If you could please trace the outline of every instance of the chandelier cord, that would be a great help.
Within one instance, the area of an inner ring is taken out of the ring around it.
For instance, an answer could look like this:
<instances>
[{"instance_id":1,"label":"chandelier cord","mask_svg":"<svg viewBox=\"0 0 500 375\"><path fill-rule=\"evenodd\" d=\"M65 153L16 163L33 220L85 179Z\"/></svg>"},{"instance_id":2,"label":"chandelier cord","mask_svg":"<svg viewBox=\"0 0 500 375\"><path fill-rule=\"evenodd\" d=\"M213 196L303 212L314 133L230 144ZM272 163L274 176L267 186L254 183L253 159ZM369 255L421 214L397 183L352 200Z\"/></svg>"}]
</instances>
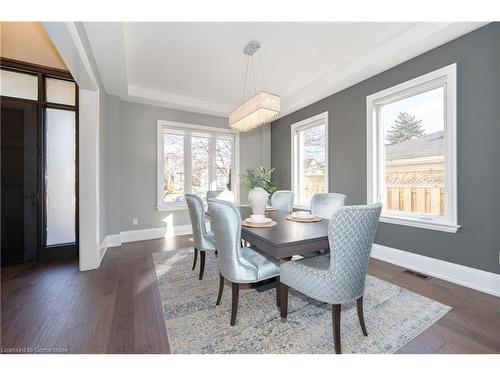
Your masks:
<instances>
[{"instance_id":1,"label":"chandelier cord","mask_svg":"<svg viewBox=\"0 0 500 375\"><path fill-rule=\"evenodd\" d=\"M255 66L255 60L252 55L252 68L253 82L254 88L253 92L256 93L257 91L256 83Z\"/></svg>"},{"instance_id":2,"label":"chandelier cord","mask_svg":"<svg viewBox=\"0 0 500 375\"><path fill-rule=\"evenodd\" d=\"M264 88L267 92L267 83L266 78L263 67L261 56L261 51L258 51L259 61L262 75L264 86Z\"/></svg>"},{"instance_id":3,"label":"chandelier cord","mask_svg":"<svg viewBox=\"0 0 500 375\"><path fill-rule=\"evenodd\" d=\"M245 99L246 89L247 78L248 74L249 64L249 57L250 56L246 55L245 63L245 67L243 73L244 78L243 79L243 86L242 97L243 101Z\"/></svg>"}]
</instances>

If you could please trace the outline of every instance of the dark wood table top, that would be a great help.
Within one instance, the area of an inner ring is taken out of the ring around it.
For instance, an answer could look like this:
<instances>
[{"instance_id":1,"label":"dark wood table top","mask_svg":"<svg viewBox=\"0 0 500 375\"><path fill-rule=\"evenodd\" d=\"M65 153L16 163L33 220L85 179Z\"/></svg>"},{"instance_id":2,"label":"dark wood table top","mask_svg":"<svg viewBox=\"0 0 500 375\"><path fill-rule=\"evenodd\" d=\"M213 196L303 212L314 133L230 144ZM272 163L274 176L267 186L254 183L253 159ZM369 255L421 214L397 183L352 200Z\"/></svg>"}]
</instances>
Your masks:
<instances>
[{"instance_id":1,"label":"dark wood table top","mask_svg":"<svg viewBox=\"0 0 500 375\"><path fill-rule=\"evenodd\" d=\"M323 219L319 222L303 223L287 220L286 217L291 213L281 210L272 211L266 212L266 216L277 222L277 226L266 228L252 228L242 226L242 239L246 240L252 245L276 258L288 258L294 255L305 254L320 250L328 249L328 220ZM251 213L251 207L239 206L242 219L248 218Z\"/></svg>"}]
</instances>

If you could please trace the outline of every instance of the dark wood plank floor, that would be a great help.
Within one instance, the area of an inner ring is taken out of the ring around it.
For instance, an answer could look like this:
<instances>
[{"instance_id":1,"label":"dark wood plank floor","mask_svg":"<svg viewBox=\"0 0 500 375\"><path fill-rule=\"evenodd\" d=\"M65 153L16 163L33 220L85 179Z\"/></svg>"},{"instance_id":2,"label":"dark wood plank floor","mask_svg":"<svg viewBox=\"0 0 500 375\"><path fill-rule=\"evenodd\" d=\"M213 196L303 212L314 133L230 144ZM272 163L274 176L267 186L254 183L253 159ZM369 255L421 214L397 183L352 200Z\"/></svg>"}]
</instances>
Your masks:
<instances>
[{"instance_id":1,"label":"dark wood plank floor","mask_svg":"<svg viewBox=\"0 0 500 375\"><path fill-rule=\"evenodd\" d=\"M169 353L169 346L151 253L163 250L189 247L192 243L190 236L182 236L171 239L136 242L109 249L99 270L79 272L77 262L57 262L48 264L16 267L1 271L1 329L0 344L4 349L29 347L54 348L73 353ZM434 278L427 281L402 273L402 268L372 259L369 270L370 274L453 307L449 313L429 329L403 347L399 353L500 353L500 298L479 292Z\"/></svg>"}]
</instances>

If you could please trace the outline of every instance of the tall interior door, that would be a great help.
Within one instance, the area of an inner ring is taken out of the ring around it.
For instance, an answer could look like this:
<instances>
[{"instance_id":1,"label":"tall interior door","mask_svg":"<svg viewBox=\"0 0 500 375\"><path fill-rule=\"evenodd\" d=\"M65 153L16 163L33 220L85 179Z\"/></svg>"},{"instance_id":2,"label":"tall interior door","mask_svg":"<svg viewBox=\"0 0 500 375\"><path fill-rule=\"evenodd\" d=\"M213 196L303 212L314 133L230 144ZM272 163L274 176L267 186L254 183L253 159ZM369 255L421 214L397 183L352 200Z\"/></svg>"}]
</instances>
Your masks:
<instances>
[{"instance_id":1,"label":"tall interior door","mask_svg":"<svg viewBox=\"0 0 500 375\"><path fill-rule=\"evenodd\" d=\"M1 132L1 267L53 259L74 258L78 256L78 135L78 88L68 72L60 71L1 58L0 82Z\"/></svg>"},{"instance_id":2,"label":"tall interior door","mask_svg":"<svg viewBox=\"0 0 500 375\"><path fill-rule=\"evenodd\" d=\"M36 262L37 256L38 198L39 197L38 186L37 146L38 142L37 119L37 104L26 101L1 98L1 231L1 262L3 267L21 263Z\"/></svg>"}]
</instances>

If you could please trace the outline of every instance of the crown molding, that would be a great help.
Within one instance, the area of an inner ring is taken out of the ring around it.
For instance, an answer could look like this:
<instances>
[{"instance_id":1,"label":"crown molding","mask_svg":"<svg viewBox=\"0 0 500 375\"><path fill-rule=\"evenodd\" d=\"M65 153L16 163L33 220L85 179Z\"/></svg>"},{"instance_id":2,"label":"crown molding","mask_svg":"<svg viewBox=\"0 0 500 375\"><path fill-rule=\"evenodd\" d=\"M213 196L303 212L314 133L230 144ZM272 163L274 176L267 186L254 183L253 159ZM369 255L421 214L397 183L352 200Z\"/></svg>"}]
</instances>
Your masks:
<instances>
[{"instance_id":1,"label":"crown molding","mask_svg":"<svg viewBox=\"0 0 500 375\"><path fill-rule=\"evenodd\" d=\"M145 104L152 104L173 109L196 112L215 116L226 117L232 108L227 105L191 97L178 95L168 92L156 90L130 85L128 85L128 94L124 100L133 101Z\"/></svg>"}]
</instances>

